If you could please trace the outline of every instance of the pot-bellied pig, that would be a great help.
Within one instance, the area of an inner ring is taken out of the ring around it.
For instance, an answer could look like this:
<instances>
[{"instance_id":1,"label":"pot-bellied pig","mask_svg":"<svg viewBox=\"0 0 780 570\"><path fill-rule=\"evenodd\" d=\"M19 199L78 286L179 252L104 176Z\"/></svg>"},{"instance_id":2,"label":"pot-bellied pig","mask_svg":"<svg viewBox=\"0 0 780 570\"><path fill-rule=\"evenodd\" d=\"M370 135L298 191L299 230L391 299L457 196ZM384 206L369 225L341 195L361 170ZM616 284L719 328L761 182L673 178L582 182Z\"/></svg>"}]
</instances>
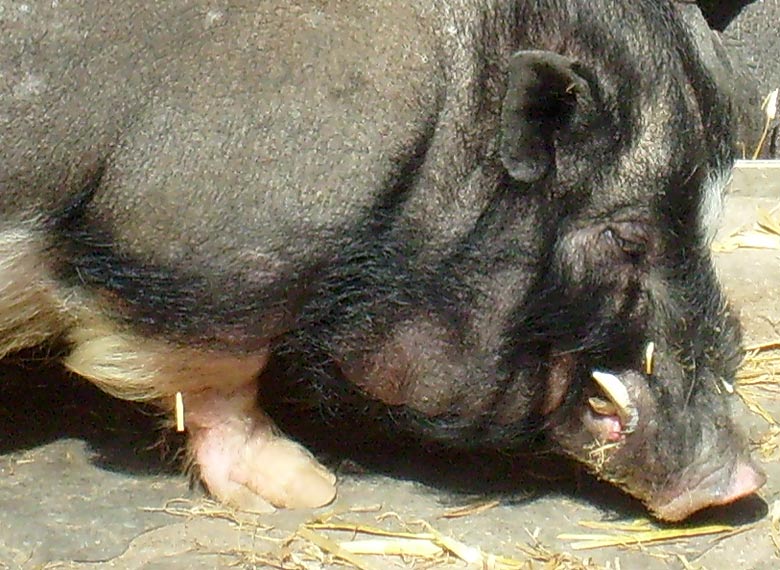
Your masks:
<instances>
[{"instance_id":1,"label":"pot-bellied pig","mask_svg":"<svg viewBox=\"0 0 780 570\"><path fill-rule=\"evenodd\" d=\"M777 63L780 52L780 35L777 31L777 23L780 16L780 0L764 0L760 2L741 0L719 2L703 0L678 0L677 4L688 24L700 48L702 57L708 65L723 89L730 91L734 107L740 155L746 158L777 158L780 154L780 117L767 112L769 106L777 107L769 102L771 93L780 89L780 67Z\"/></svg>"},{"instance_id":2,"label":"pot-bellied pig","mask_svg":"<svg viewBox=\"0 0 780 570\"><path fill-rule=\"evenodd\" d=\"M318 506L335 497L335 478L302 447L281 435L256 402L256 380L280 343L291 341L318 366L325 357L336 381L348 382L399 415L398 427L457 446L521 450L529 437L543 431L559 450L639 498L660 518L676 521L705 506L727 503L756 491L765 480L735 428L728 408L740 352L740 330L714 275L708 245L733 156L729 101L710 75L670 1L503 0L212 2L85 1L4 5L0 42L0 336L3 354L59 336L69 347L65 365L121 399L152 401L171 412L180 394L191 459L213 496L246 509Z\"/></svg>"},{"instance_id":3,"label":"pot-bellied pig","mask_svg":"<svg viewBox=\"0 0 780 570\"><path fill-rule=\"evenodd\" d=\"M756 1L754 0L676 0L681 4L697 5L700 9L709 26L713 29L719 31L723 31L740 13L746 6Z\"/></svg>"},{"instance_id":4,"label":"pot-bellied pig","mask_svg":"<svg viewBox=\"0 0 780 570\"><path fill-rule=\"evenodd\" d=\"M711 20L718 15L725 19L725 14L736 15L742 3L715 5L703 3L702 10L710 9L710 13L702 13L699 7L692 2L679 1L676 4L699 50L699 55L706 65L720 88L727 92L732 101L733 121L735 125L738 156L747 158L753 156L760 145L769 148L764 131L766 120L766 115L761 108L762 97L756 75L748 67L743 54L739 52L730 40L708 26L707 19ZM724 25L728 22L724 20L719 22Z\"/></svg>"},{"instance_id":5,"label":"pot-bellied pig","mask_svg":"<svg viewBox=\"0 0 780 570\"><path fill-rule=\"evenodd\" d=\"M765 112L767 99L771 92L780 89L780 32L777 27L780 20L780 0L764 0L750 4L727 26L722 38L727 51L734 65L745 79L741 79L737 82L738 88L750 97L747 110L761 126L759 130L763 142L760 157L767 158L780 158L780 114L768 119Z\"/></svg>"}]
</instances>

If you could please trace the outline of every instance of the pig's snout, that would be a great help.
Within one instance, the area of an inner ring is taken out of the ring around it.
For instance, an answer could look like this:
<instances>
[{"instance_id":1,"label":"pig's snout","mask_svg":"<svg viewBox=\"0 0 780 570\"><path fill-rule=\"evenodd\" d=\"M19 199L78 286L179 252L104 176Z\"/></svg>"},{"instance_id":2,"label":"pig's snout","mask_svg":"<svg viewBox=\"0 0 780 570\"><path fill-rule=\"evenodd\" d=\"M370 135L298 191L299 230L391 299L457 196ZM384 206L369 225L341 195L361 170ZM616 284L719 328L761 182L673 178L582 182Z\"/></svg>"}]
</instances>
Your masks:
<instances>
[{"instance_id":1,"label":"pig's snout","mask_svg":"<svg viewBox=\"0 0 780 570\"><path fill-rule=\"evenodd\" d=\"M695 480L695 474L689 475L685 474L669 488L660 493L648 502L648 507L661 519L673 522L679 521L706 507L729 504L752 494L762 487L766 481L766 477L762 469L749 460L740 458L731 465L713 472L699 481L691 483L691 479Z\"/></svg>"},{"instance_id":2,"label":"pig's snout","mask_svg":"<svg viewBox=\"0 0 780 570\"><path fill-rule=\"evenodd\" d=\"M657 391L666 375L649 377L636 369L613 373L596 371L592 373L593 384L585 392L580 403L580 412L576 417L565 411L559 416L564 422L553 430L563 450L582 461L599 477L617 485L644 502L660 520L679 521L706 507L728 504L750 495L762 487L766 479L762 470L748 456L744 440L736 426L728 419L726 402L717 400L706 402L711 417L694 414L690 410L681 411L662 404L669 395ZM648 364L643 372L652 371Z\"/></svg>"}]
</instances>

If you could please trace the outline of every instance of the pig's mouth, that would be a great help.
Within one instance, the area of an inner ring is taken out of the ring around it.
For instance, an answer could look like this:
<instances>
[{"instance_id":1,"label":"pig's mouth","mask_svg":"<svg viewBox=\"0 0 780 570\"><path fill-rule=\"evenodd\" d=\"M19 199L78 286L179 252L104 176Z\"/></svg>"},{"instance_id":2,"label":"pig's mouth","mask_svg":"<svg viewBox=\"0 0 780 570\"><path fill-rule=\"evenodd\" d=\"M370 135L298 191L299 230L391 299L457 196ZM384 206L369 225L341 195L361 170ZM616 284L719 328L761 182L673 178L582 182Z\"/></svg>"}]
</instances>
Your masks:
<instances>
[{"instance_id":1,"label":"pig's mouth","mask_svg":"<svg viewBox=\"0 0 780 570\"><path fill-rule=\"evenodd\" d=\"M619 441L624 437L634 432L639 424L639 412L626 387L616 375L607 372L593 371L592 378L599 386L608 399L597 396L588 397L589 408L586 412L585 421L587 426L597 438L603 441Z\"/></svg>"}]
</instances>

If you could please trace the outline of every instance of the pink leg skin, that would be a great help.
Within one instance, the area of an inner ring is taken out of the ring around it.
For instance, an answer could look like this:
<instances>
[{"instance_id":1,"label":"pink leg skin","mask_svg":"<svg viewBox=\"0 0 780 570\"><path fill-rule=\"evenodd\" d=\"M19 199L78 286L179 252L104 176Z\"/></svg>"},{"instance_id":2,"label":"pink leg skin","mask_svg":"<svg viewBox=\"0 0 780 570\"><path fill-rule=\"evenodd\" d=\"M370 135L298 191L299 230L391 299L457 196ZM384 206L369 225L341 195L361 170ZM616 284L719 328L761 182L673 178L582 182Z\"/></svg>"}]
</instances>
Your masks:
<instances>
[{"instance_id":1,"label":"pink leg skin","mask_svg":"<svg viewBox=\"0 0 780 570\"><path fill-rule=\"evenodd\" d=\"M270 512L274 507L293 508L312 508L326 505L334 499L336 478L301 446L280 434L270 418L256 406L256 386L251 382L228 393L213 389L184 394L185 424L190 436L189 441L190 453L200 470L200 476L209 491L222 502L243 510L258 512Z\"/></svg>"}]
</instances>

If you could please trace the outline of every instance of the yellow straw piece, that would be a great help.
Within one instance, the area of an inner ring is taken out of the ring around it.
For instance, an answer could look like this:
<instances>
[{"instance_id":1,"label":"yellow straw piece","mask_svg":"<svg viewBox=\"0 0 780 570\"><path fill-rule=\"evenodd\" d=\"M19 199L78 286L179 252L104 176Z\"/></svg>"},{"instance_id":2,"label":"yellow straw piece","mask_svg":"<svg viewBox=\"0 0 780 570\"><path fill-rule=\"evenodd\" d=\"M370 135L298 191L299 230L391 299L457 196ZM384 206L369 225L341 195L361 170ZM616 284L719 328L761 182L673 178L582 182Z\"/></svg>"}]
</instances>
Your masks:
<instances>
[{"instance_id":1,"label":"yellow straw piece","mask_svg":"<svg viewBox=\"0 0 780 570\"><path fill-rule=\"evenodd\" d=\"M718 525L712 525L696 528L667 529L651 530L634 530L624 526L620 528L613 534L560 534L557 538L563 540L574 540L570 547L574 550L579 550L608 547L638 545L679 540L693 537L732 532L736 530L734 526Z\"/></svg>"},{"instance_id":2,"label":"yellow straw piece","mask_svg":"<svg viewBox=\"0 0 780 570\"><path fill-rule=\"evenodd\" d=\"M374 565L365 561L346 550L342 549L340 545L324 536L309 529L304 526L300 526L297 532L299 536L317 546L322 550L351 564L355 567L361 570L379 570Z\"/></svg>"},{"instance_id":3,"label":"yellow straw piece","mask_svg":"<svg viewBox=\"0 0 780 570\"><path fill-rule=\"evenodd\" d=\"M441 547L428 540L400 539L375 539L371 540L357 540L338 543L341 549L352 554L364 555L403 556L411 556L425 558L435 558L440 556L445 552Z\"/></svg>"}]
</instances>

